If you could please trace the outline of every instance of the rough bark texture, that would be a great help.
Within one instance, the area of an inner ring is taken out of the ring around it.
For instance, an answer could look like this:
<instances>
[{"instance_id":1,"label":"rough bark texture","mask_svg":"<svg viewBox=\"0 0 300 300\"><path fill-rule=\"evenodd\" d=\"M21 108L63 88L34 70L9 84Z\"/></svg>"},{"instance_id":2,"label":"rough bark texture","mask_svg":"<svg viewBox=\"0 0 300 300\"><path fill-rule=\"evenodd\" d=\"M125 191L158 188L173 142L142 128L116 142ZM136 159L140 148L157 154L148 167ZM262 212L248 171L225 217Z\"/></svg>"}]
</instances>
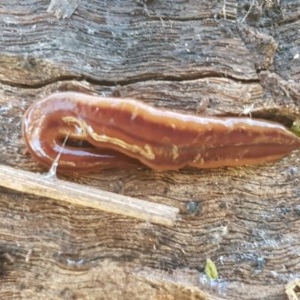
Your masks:
<instances>
[{"instance_id":1,"label":"rough bark texture","mask_svg":"<svg viewBox=\"0 0 300 300\"><path fill-rule=\"evenodd\" d=\"M130 218L65 204L0 188L0 299L286 299L284 284L300 276L300 204L300 168L299 151L282 160L265 165L215 170L184 170L160 173L145 169L137 170L112 170L90 175L72 175L61 178L109 191L178 207L181 217L172 228L155 225ZM1 163L36 172L43 172L26 153L20 130L23 113L30 104L54 91L75 90L96 94L132 97L160 107L195 113L203 108L203 103L209 102L205 114L218 115L238 115L253 104L252 116L275 120L289 126L300 116L300 93L299 84L300 2L296 0L243 1L171 0L52 1L30 0L0 0L0 137ZM210 257L217 267L220 279L213 281L208 280L204 272L205 260Z\"/></svg>"}]
</instances>

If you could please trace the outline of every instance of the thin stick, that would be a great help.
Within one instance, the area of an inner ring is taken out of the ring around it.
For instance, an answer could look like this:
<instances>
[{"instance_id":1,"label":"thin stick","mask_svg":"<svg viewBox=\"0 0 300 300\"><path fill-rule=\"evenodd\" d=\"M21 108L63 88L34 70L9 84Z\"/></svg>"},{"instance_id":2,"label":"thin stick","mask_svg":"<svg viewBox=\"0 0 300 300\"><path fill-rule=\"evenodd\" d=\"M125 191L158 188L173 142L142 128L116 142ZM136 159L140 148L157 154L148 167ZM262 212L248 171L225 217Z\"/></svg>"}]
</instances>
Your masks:
<instances>
[{"instance_id":1,"label":"thin stick","mask_svg":"<svg viewBox=\"0 0 300 300\"><path fill-rule=\"evenodd\" d=\"M222 13L223 11L224 20L226 20L226 0L223 0L223 4Z\"/></svg>"},{"instance_id":2,"label":"thin stick","mask_svg":"<svg viewBox=\"0 0 300 300\"><path fill-rule=\"evenodd\" d=\"M172 226L178 217L179 209L174 207L161 204L154 203L101 190L91 187L65 181L52 177L50 178L38 173L34 173L2 165L0 165L0 186L21 192L49 198L73 204L97 209L103 211L119 214L143 220L150 222L168 226Z\"/></svg>"},{"instance_id":3,"label":"thin stick","mask_svg":"<svg viewBox=\"0 0 300 300\"><path fill-rule=\"evenodd\" d=\"M245 21L248 16L256 1L257 0L253 0L247 12L243 18L241 22L242 23Z\"/></svg>"}]
</instances>

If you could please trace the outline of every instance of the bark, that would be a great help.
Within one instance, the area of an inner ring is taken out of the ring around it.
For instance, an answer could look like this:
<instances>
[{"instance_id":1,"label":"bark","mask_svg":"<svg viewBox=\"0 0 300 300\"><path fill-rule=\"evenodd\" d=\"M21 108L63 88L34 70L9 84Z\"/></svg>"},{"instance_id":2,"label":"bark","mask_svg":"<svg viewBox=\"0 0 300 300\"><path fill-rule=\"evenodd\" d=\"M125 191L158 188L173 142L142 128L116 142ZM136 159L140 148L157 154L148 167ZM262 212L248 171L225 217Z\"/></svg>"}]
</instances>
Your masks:
<instances>
[{"instance_id":1,"label":"bark","mask_svg":"<svg viewBox=\"0 0 300 300\"><path fill-rule=\"evenodd\" d=\"M300 170L299 151L281 160L263 165L211 170L184 169L170 172L157 172L146 169L111 170L93 174L60 176L61 179L124 195L178 208L180 217L173 226L165 226L74 204L0 188L0 299L285 299L285 284L300 276L299 240L300 210ZM55 91L72 90L95 94L131 97L153 105L183 112L238 116L251 106L251 116L277 121L289 126L300 117L299 61L300 25L300 4L299 0L279 1L190 0L59 1L15 0L8 1L0 0L0 138L1 164L33 172L44 172L26 152L21 133L22 115L30 104ZM208 257L215 263L219 274L219 280L209 280L203 270Z\"/></svg>"}]
</instances>

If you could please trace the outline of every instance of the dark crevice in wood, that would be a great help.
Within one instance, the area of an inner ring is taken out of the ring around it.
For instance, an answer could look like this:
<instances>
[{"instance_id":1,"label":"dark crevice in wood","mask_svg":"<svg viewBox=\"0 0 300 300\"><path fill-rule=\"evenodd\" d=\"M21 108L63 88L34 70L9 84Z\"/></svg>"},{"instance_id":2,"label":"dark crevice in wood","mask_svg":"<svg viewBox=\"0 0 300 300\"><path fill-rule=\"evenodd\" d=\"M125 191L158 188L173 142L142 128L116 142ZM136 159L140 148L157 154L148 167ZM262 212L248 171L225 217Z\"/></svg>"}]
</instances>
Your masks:
<instances>
[{"instance_id":1,"label":"dark crevice in wood","mask_svg":"<svg viewBox=\"0 0 300 300\"><path fill-rule=\"evenodd\" d=\"M80 81L84 80L89 83L96 85L112 87L117 86L124 86L141 82L154 81L161 81L159 82L168 81L179 82L190 81L208 78L225 78L242 83L258 83L260 79L245 79L239 78L222 73L209 71L202 74L196 74L180 76L156 75L158 76L148 75L143 75L136 77L120 80L113 81L107 80L97 80L91 77L83 76L62 76L54 77L48 80L45 80L40 83L36 84L26 84L16 83L4 80L0 80L0 84L4 84L13 87L22 88L26 89L27 88L37 88L35 89L41 88L59 81L61 82L66 81L72 81L76 80ZM257 72L263 71L262 69Z\"/></svg>"}]
</instances>

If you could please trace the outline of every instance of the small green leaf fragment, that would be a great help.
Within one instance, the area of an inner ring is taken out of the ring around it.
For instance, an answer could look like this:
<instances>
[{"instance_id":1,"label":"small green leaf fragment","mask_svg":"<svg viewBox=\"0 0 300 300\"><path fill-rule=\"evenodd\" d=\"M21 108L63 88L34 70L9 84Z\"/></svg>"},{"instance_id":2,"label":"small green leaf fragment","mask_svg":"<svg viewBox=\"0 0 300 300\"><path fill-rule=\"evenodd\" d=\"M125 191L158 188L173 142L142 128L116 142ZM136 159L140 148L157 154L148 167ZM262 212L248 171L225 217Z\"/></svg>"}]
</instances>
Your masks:
<instances>
[{"instance_id":1,"label":"small green leaf fragment","mask_svg":"<svg viewBox=\"0 0 300 300\"><path fill-rule=\"evenodd\" d=\"M290 130L298 136L300 136L300 120L298 119L294 121L290 129Z\"/></svg>"},{"instance_id":2,"label":"small green leaf fragment","mask_svg":"<svg viewBox=\"0 0 300 300\"><path fill-rule=\"evenodd\" d=\"M204 269L206 276L210 279L214 280L218 279L218 272L215 264L211 259L207 258L206 260L205 271Z\"/></svg>"}]
</instances>

